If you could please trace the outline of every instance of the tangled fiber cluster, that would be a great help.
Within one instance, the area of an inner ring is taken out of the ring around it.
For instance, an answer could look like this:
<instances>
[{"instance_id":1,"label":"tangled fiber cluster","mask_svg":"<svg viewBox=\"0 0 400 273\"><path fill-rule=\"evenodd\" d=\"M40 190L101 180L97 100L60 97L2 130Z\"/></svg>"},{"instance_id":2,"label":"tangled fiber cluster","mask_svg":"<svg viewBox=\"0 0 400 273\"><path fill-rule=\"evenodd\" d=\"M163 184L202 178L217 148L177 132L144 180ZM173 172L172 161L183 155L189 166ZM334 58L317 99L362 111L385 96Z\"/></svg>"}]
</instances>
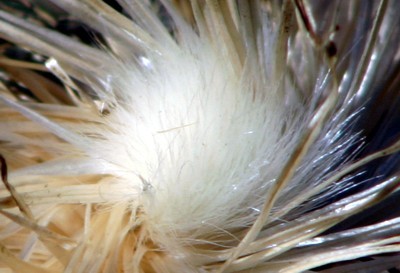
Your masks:
<instances>
[{"instance_id":1,"label":"tangled fiber cluster","mask_svg":"<svg viewBox=\"0 0 400 273\"><path fill-rule=\"evenodd\" d=\"M1 170L0 203L0 273L98 273L283 272L382 272L400 266L400 211L398 207L400 130L400 2L395 0L351 1L261 0L248 1L202 0L181 1L118 0L21 0L0 2L0 156Z\"/></svg>"}]
</instances>

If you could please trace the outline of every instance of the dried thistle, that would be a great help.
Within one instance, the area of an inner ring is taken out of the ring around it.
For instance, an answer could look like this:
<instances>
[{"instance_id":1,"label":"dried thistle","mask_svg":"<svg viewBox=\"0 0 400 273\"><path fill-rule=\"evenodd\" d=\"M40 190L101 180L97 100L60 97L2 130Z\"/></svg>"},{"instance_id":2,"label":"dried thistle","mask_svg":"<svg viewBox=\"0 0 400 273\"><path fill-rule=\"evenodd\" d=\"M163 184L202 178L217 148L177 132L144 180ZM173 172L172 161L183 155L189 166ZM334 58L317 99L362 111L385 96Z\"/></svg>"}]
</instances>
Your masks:
<instances>
[{"instance_id":1,"label":"dried thistle","mask_svg":"<svg viewBox=\"0 0 400 273\"><path fill-rule=\"evenodd\" d=\"M310 3L302 0L268 1L157 1L119 0L117 10L100 0L72 0L24 1L0 3L0 35L3 39L0 62L3 83L0 87L0 161L3 186L0 190L0 272L155 272L366 272L378 272L398 265L400 246L400 218L397 211L379 218L370 210L388 206L396 195L399 183L397 175L400 141L396 134L389 137L390 127L398 127L399 79L400 4L395 1L335 1ZM374 256L373 262L362 263L357 258ZM378 256L392 252L395 256Z\"/></svg>"}]
</instances>

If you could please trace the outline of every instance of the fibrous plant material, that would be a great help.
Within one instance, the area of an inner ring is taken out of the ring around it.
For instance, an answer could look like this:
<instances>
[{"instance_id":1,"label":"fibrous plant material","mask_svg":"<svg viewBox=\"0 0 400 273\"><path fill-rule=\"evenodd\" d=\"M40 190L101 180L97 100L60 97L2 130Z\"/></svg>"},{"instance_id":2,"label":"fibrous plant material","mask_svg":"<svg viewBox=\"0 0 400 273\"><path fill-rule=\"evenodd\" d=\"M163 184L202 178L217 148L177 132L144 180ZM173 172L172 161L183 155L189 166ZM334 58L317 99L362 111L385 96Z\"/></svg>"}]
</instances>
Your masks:
<instances>
[{"instance_id":1,"label":"fibrous plant material","mask_svg":"<svg viewBox=\"0 0 400 273\"><path fill-rule=\"evenodd\" d=\"M400 211L394 206L399 184L399 89L400 1L307 1L303 0L237 1L212 0L172 1L118 0L114 3L97 0L23 0L0 3L1 70L0 101L0 156L1 170L0 205L0 272L98 273L133 272L167 273L174 272L366 272L379 272L398 266L400 246Z\"/></svg>"}]
</instances>

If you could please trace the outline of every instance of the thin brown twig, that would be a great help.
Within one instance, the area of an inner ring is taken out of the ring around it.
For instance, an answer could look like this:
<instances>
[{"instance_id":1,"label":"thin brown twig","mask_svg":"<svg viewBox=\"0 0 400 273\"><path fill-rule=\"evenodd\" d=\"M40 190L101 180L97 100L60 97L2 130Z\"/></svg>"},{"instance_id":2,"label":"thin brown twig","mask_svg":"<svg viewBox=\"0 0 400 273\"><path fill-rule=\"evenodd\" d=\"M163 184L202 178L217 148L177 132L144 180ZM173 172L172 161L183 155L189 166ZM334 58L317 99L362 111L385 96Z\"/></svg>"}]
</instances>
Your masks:
<instances>
[{"instance_id":1,"label":"thin brown twig","mask_svg":"<svg viewBox=\"0 0 400 273\"><path fill-rule=\"evenodd\" d=\"M8 170L6 161L4 157L0 154L0 160L1 166L0 170L1 178L6 188L9 192L11 196L11 197L18 207L22 214L26 216L28 219L33 220L34 218L32 213L28 206L25 203L22 198L15 189L8 181Z\"/></svg>"}]
</instances>

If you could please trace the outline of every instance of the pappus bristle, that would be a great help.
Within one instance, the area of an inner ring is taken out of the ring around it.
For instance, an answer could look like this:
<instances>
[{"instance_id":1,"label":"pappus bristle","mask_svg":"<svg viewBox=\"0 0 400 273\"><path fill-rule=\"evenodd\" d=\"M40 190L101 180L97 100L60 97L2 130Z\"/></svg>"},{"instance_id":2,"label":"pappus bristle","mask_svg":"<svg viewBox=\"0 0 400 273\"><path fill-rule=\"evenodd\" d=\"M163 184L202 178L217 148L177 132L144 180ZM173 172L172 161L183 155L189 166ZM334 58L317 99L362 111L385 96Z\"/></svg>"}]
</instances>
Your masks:
<instances>
[{"instance_id":1,"label":"pappus bristle","mask_svg":"<svg viewBox=\"0 0 400 273\"><path fill-rule=\"evenodd\" d=\"M0 269L16 272L150 272L159 273L182 272L305 272L329 264L326 272L351 268L333 263L350 260L359 268L357 258L399 252L400 229L398 216L357 226L344 227L340 225L396 194L399 183L395 168L365 177L367 166L396 153L400 148L398 139L366 152L371 137L358 127L371 105L361 98L373 99L377 93L387 99L395 96L398 73L395 45L399 46L399 38L388 27L398 21L393 14L398 5L390 1L373 1L365 7L352 3L332 2L333 13L328 15L319 5L296 1L118 1L120 13L101 0L49 0L46 5L28 1L15 6L0 3L0 35L8 41L4 47L31 53L22 60L5 57L0 60L4 84L0 88L0 148L3 186L0 192ZM94 44L56 32L57 17L70 15L90 29ZM386 61L388 75L380 82L375 64L377 56ZM23 6L32 17L30 21L17 15ZM361 14L375 18L367 24ZM357 33L355 38L343 38L349 33ZM388 83L383 90L377 89L383 81ZM377 262L371 268L382 270ZM394 266L393 260L381 258Z\"/></svg>"}]
</instances>

